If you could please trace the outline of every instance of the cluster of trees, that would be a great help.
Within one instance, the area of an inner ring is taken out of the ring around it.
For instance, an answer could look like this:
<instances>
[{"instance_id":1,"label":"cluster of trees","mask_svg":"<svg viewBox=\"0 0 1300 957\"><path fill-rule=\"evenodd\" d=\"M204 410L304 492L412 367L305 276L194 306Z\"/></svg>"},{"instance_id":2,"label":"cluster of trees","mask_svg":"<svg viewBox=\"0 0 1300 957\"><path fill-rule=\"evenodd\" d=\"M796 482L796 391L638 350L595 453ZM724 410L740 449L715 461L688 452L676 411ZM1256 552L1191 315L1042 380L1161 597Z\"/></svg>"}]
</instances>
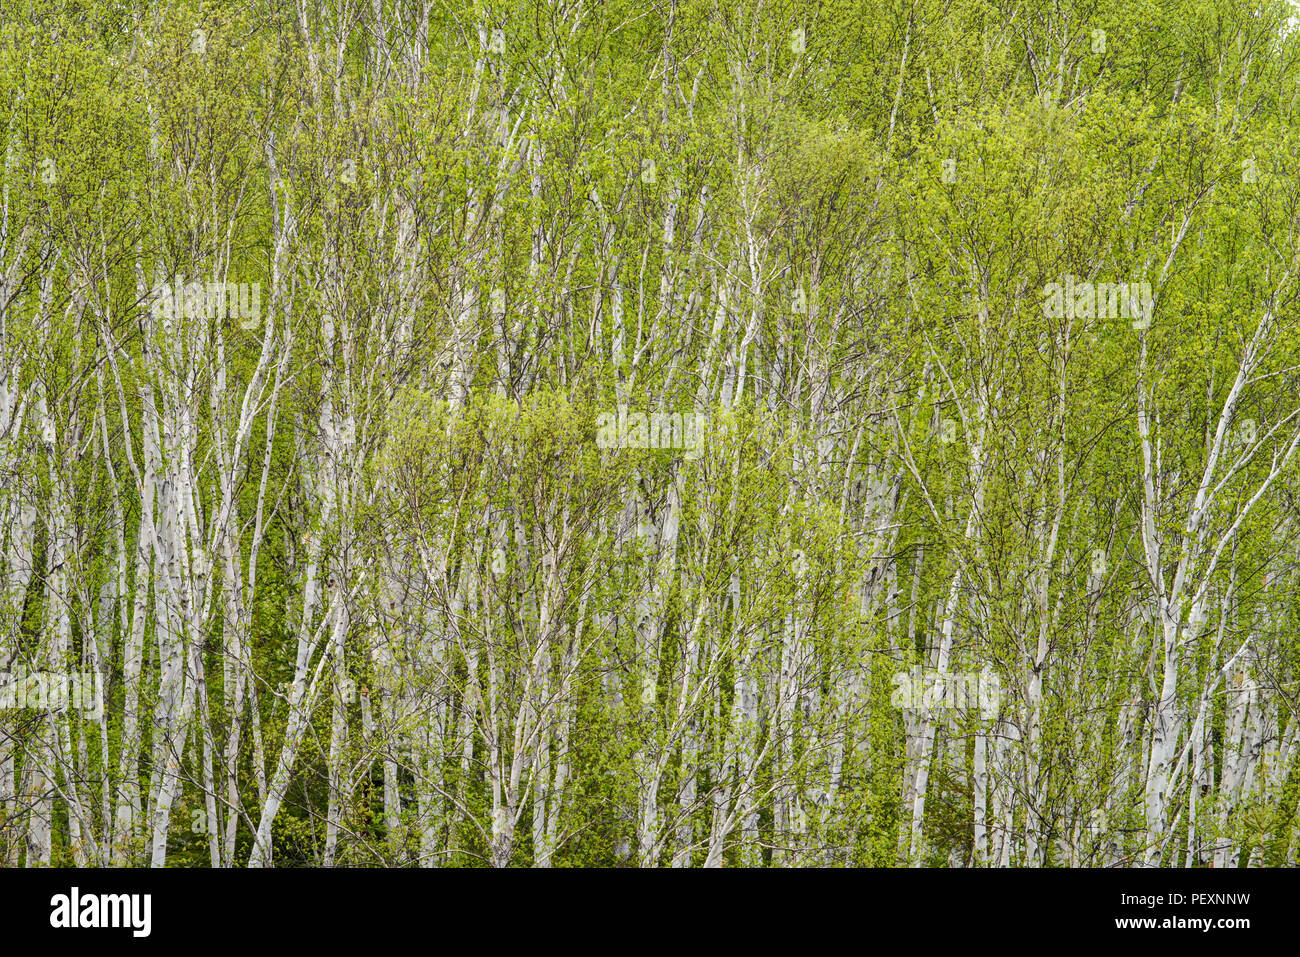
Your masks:
<instances>
[{"instance_id":1,"label":"cluster of trees","mask_svg":"<svg viewBox=\"0 0 1300 957\"><path fill-rule=\"evenodd\" d=\"M445 0L2 0L0 70L0 673L90 674L102 683L103 711L54 705L0 708L0 865L216 866L1285 865L1297 860L1300 520L1300 130L1300 50L1285 1L1005 3L994 0L656 0ZM946 684L999 691L974 706Z\"/></svg>"}]
</instances>

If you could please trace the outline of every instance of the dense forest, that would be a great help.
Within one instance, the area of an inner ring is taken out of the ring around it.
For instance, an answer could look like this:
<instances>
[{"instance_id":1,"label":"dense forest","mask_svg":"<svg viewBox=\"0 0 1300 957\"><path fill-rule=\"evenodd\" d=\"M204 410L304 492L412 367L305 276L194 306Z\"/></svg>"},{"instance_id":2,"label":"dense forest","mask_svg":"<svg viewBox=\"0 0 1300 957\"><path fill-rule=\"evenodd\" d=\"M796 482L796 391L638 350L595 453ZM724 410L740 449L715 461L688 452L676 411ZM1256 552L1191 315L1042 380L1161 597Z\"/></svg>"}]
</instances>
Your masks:
<instances>
[{"instance_id":1,"label":"dense forest","mask_svg":"<svg viewBox=\"0 0 1300 957\"><path fill-rule=\"evenodd\" d=\"M1300 854L1300 454L1300 32L1286 0L656 0L0 0L0 866L1294 867Z\"/></svg>"}]
</instances>

